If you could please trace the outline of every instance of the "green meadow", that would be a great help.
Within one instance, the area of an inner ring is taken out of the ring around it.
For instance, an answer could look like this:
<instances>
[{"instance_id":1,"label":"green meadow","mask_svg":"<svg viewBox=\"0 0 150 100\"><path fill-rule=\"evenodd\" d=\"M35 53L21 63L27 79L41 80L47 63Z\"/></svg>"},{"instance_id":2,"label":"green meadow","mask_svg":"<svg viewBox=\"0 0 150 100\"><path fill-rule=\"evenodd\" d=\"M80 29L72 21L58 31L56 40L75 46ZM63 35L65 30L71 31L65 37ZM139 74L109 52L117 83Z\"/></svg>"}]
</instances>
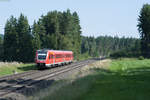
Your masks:
<instances>
[{"instance_id":1,"label":"green meadow","mask_svg":"<svg viewBox=\"0 0 150 100\"><path fill-rule=\"evenodd\" d=\"M32 64L27 64L15 62L0 62L0 77L3 76L7 75L11 75L15 73L19 73L31 70L33 70L37 69L35 65L35 64L30 63Z\"/></svg>"},{"instance_id":2,"label":"green meadow","mask_svg":"<svg viewBox=\"0 0 150 100\"><path fill-rule=\"evenodd\" d=\"M81 78L79 78L69 84L65 85L58 89L57 89L46 96L41 96L45 94L41 93L39 99L42 100L149 100L150 98L150 59L146 59L142 60L125 58L123 59L116 59L112 60L109 66L109 69L91 69L94 73ZM44 93L46 92L48 94L49 90L47 89ZM62 83L64 82L59 82Z\"/></svg>"}]
</instances>

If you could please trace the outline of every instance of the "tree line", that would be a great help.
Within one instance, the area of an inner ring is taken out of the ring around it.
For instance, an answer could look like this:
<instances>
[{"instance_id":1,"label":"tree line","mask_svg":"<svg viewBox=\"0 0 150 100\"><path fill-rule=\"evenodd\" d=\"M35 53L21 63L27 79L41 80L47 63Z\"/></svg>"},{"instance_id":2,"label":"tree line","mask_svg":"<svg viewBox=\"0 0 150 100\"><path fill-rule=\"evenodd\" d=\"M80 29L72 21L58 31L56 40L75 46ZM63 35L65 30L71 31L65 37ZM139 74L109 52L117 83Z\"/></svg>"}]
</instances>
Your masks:
<instances>
[{"instance_id":1,"label":"tree line","mask_svg":"<svg viewBox=\"0 0 150 100\"><path fill-rule=\"evenodd\" d=\"M96 38L92 37L82 37L81 52L82 53L86 53L93 57L105 56L109 57L110 56L115 56L119 57L120 56L124 56L129 57L134 56L138 54L139 56L140 52L139 54L140 46L140 39L134 38L126 38L124 37L120 38L116 36L115 37L109 36L100 36ZM136 52L135 50L136 48Z\"/></svg>"},{"instance_id":2,"label":"tree line","mask_svg":"<svg viewBox=\"0 0 150 100\"><path fill-rule=\"evenodd\" d=\"M132 38L120 38L120 39L117 37L109 37L105 36L103 37L99 37L94 40L94 38L92 37L83 38L84 42L82 45L82 47L85 49L81 52L88 52L88 54L93 55L97 54L100 55L108 56L109 54L112 57L141 57L139 56L146 58L150 58L150 4L144 4L140 12L138 19L138 25L137 23L138 30L140 34L140 39ZM86 45L88 44L93 44L90 46ZM93 53L94 50L96 50L97 51ZM88 40L89 42L85 41ZM90 48L91 47L93 48Z\"/></svg>"},{"instance_id":3,"label":"tree line","mask_svg":"<svg viewBox=\"0 0 150 100\"><path fill-rule=\"evenodd\" d=\"M77 58L78 59L79 59L78 57L83 56L83 58L88 57L96 57L105 56L110 57L108 56L117 57L136 57L140 55L140 39L134 38L126 38L124 37L120 38L116 36L117 37L105 36L100 36L96 38L91 36L89 37L85 36L81 36L81 42L80 47L81 45L80 49L81 47L81 53L79 53ZM42 45L39 45L38 41L37 40L39 39L34 39L33 43L37 43L34 47L38 45L40 46ZM4 42L0 42L1 44ZM3 46L2 44L1 47ZM66 45L65 43L64 45ZM67 47L66 49L68 49ZM33 48L32 49L33 51ZM15 56L14 57L15 59Z\"/></svg>"},{"instance_id":4,"label":"tree line","mask_svg":"<svg viewBox=\"0 0 150 100\"><path fill-rule=\"evenodd\" d=\"M63 12L53 11L49 12L45 15L43 15L37 20L39 21L34 21L33 25L31 26L29 25L27 17L22 14L20 16L18 19L13 16L9 17L11 18L7 20L5 27L4 35L3 52L3 60L8 61L30 62L34 61L35 53L36 49L46 48L60 50L71 50L74 52L75 58L80 53L81 45L80 47L81 41L81 32L80 21L77 13L75 12L71 13L70 10L68 10Z\"/></svg>"}]
</instances>

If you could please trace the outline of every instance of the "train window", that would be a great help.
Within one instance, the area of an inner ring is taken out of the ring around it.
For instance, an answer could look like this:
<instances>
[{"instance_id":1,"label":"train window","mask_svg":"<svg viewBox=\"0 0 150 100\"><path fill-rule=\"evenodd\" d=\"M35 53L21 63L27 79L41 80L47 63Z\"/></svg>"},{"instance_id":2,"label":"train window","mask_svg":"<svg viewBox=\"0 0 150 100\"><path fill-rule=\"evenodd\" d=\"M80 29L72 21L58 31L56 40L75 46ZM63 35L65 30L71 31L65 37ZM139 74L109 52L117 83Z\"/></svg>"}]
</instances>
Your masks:
<instances>
[{"instance_id":1,"label":"train window","mask_svg":"<svg viewBox=\"0 0 150 100\"><path fill-rule=\"evenodd\" d=\"M56 57L57 58L62 58L62 55L61 54L57 54Z\"/></svg>"},{"instance_id":2,"label":"train window","mask_svg":"<svg viewBox=\"0 0 150 100\"><path fill-rule=\"evenodd\" d=\"M38 59L41 60L45 60L46 59L46 55L38 55Z\"/></svg>"},{"instance_id":3,"label":"train window","mask_svg":"<svg viewBox=\"0 0 150 100\"><path fill-rule=\"evenodd\" d=\"M66 55L67 59L68 58L72 56L69 54Z\"/></svg>"},{"instance_id":4,"label":"train window","mask_svg":"<svg viewBox=\"0 0 150 100\"><path fill-rule=\"evenodd\" d=\"M57 53L56 58L60 58L60 55L58 54Z\"/></svg>"},{"instance_id":5,"label":"train window","mask_svg":"<svg viewBox=\"0 0 150 100\"><path fill-rule=\"evenodd\" d=\"M64 57L68 58L72 56L71 54L68 54Z\"/></svg>"},{"instance_id":6,"label":"train window","mask_svg":"<svg viewBox=\"0 0 150 100\"><path fill-rule=\"evenodd\" d=\"M43 50L39 50L41 51L38 51L38 60L45 60L47 55L47 51Z\"/></svg>"}]
</instances>

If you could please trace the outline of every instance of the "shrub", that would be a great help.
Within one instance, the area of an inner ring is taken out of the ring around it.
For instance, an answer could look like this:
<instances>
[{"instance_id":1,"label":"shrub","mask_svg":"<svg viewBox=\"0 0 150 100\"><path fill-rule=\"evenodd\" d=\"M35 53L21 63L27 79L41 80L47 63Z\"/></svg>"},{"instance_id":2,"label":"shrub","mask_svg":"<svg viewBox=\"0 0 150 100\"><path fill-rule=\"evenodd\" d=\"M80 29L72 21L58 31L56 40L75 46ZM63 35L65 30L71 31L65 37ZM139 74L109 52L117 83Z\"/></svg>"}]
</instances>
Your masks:
<instances>
[{"instance_id":1,"label":"shrub","mask_svg":"<svg viewBox=\"0 0 150 100\"><path fill-rule=\"evenodd\" d=\"M145 57L141 56L137 59L142 60L144 60L144 58Z\"/></svg>"}]
</instances>

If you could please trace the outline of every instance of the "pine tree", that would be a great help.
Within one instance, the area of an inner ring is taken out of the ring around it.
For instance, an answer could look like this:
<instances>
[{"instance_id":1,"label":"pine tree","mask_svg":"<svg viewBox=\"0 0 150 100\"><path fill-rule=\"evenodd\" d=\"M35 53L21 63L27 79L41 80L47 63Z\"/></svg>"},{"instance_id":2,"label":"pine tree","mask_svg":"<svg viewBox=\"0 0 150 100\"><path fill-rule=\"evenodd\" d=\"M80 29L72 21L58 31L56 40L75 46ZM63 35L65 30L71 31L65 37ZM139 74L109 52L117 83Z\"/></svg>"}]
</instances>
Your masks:
<instances>
[{"instance_id":1,"label":"pine tree","mask_svg":"<svg viewBox=\"0 0 150 100\"><path fill-rule=\"evenodd\" d=\"M37 29L37 31L36 31L39 36L40 40L40 45L41 43L40 48L46 48L47 47L46 44L47 46L46 41L46 31L44 25L42 21L42 19L38 19L40 20L36 23Z\"/></svg>"},{"instance_id":2,"label":"pine tree","mask_svg":"<svg viewBox=\"0 0 150 100\"><path fill-rule=\"evenodd\" d=\"M73 41L74 43L73 42L75 50L78 57L78 54L81 54L81 29L79 17L77 13L75 12L72 14L73 18L73 33L74 31L73 35L73 39L74 37Z\"/></svg>"},{"instance_id":3,"label":"pine tree","mask_svg":"<svg viewBox=\"0 0 150 100\"><path fill-rule=\"evenodd\" d=\"M17 56L18 56L17 54L18 50L17 52L18 40L18 34L16 30L17 26L17 19L12 16L11 17L8 21L7 19L7 22L5 26L5 31L4 35L5 33L4 38L4 60L11 61L16 61L17 60Z\"/></svg>"},{"instance_id":4,"label":"pine tree","mask_svg":"<svg viewBox=\"0 0 150 100\"><path fill-rule=\"evenodd\" d=\"M143 56L148 57L150 57L150 51L149 53L150 49L150 5L149 4L145 4L141 10L138 20L138 29L140 33L141 41L141 49Z\"/></svg>"},{"instance_id":5,"label":"pine tree","mask_svg":"<svg viewBox=\"0 0 150 100\"><path fill-rule=\"evenodd\" d=\"M0 61L3 60L3 41L1 35L0 38Z\"/></svg>"},{"instance_id":6,"label":"pine tree","mask_svg":"<svg viewBox=\"0 0 150 100\"><path fill-rule=\"evenodd\" d=\"M30 27L28 23L27 17L26 17L22 14L21 14L18 20L17 29L19 40L18 50L18 54L19 58L18 56L18 61L25 62L29 62L33 61L32 46L32 38L31 31Z\"/></svg>"},{"instance_id":7,"label":"pine tree","mask_svg":"<svg viewBox=\"0 0 150 100\"><path fill-rule=\"evenodd\" d=\"M40 28L38 24L34 21L34 23L32 29L33 40L35 48L37 49L41 48L41 43L39 34L40 30Z\"/></svg>"},{"instance_id":8,"label":"pine tree","mask_svg":"<svg viewBox=\"0 0 150 100\"><path fill-rule=\"evenodd\" d=\"M33 54L32 52L33 56L34 58L35 56L36 50L40 49L41 47L41 42L39 34L40 30L40 28L38 24L34 21L34 23L32 27L32 37L33 35L32 44L32 50Z\"/></svg>"},{"instance_id":9,"label":"pine tree","mask_svg":"<svg viewBox=\"0 0 150 100\"><path fill-rule=\"evenodd\" d=\"M46 39L44 40L47 40L49 44L45 47L47 47L53 49L58 49L59 45L59 43L58 43L60 31L59 30L59 19L58 18L59 12L55 11L51 12L48 12L46 16L42 16L42 20L41 18L43 24L45 28L46 35ZM54 37L50 40L50 36ZM55 42L55 44L50 43L52 42Z\"/></svg>"}]
</instances>

